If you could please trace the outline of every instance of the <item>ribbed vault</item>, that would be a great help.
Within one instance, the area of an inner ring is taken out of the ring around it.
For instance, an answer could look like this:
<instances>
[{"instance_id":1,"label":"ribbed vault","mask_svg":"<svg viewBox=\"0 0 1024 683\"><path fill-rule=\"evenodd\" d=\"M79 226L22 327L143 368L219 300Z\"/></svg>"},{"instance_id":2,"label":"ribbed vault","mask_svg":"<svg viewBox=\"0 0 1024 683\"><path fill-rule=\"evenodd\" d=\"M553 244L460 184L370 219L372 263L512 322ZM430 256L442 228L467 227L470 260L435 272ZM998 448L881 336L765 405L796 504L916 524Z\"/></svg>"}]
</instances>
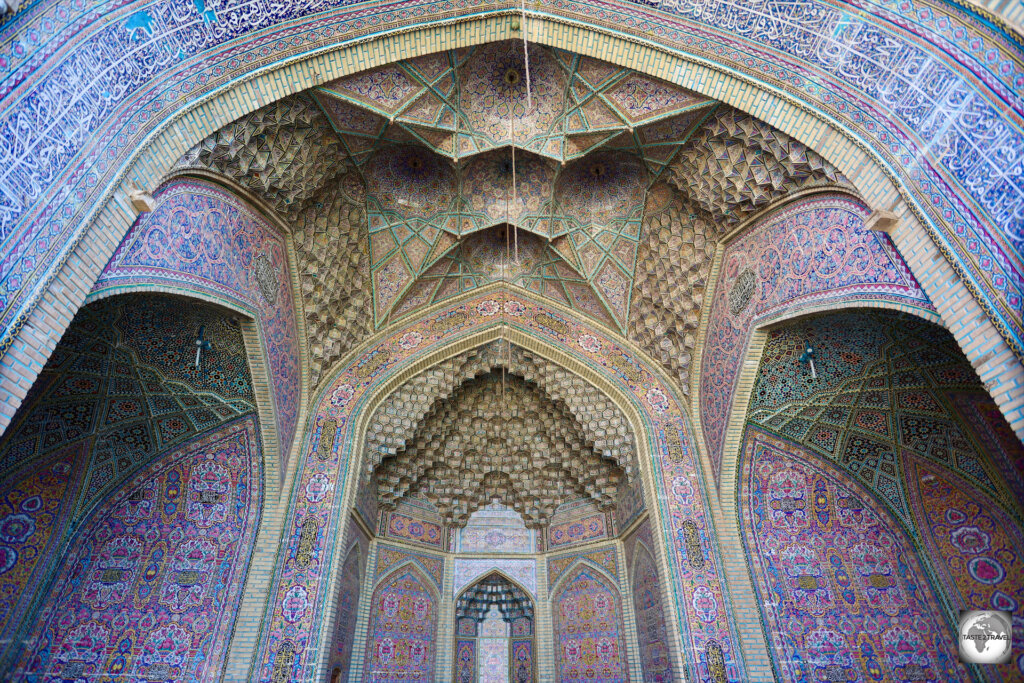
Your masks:
<instances>
[{"instance_id":1,"label":"ribbed vault","mask_svg":"<svg viewBox=\"0 0 1024 683\"><path fill-rule=\"evenodd\" d=\"M267 105L212 134L182 157L175 171L194 169L224 174L268 203L292 229L309 353L309 373L314 386L331 364L377 329L441 301L497 281L524 288L619 330L664 364L686 392L710 262L722 234L795 190L849 182L818 154L768 124L711 99L628 69L534 43L529 47L532 96L526 101L526 66L520 41L502 41L472 48L440 52L354 74ZM505 277L510 257L503 248L507 226L514 226L521 245L515 277Z\"/></svg>"},{"instance_id":2,"label":"ribbed vault","mask_svg":"<svg viewBox=\"0 0 1024 683\"><path fill-rule=\"evenodd\" d=\"M436 400L417 427L411 440L393 456L384 459L377 468L378 497L383 509L392 508L405 497L420 494L436 506L446 524L463 527L474 511L498 500L521 513L528 527L543 528L560 504L589 497L600 509L611 510L624 472L613 459L602 456L588 441L582 428L563 402L552 400L539 386L514 374L492 371L461 383L448 397Z\"/></svg>"}]
</instances>

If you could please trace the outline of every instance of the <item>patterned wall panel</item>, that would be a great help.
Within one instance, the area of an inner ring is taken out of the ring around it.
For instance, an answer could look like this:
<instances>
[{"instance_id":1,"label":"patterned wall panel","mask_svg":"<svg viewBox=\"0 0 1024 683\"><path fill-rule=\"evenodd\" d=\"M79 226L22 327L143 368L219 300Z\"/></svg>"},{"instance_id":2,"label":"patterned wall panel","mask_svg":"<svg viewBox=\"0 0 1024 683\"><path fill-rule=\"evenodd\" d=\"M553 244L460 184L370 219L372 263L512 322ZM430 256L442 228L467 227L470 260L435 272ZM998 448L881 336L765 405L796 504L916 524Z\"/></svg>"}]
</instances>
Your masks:
<instances>
[{"instance_id":1,"label":"patterned wall panel","mask_svg":"<svg viewBox=\"0 0 1024 683\"><path fill-rule=\"evenodd\" d=\"M433 680L435 659L438 646L436 635L439 604L436 591L430 588L426 578L418 569L407 566L400 568L384 579L374 592L372 597L364 676L366 680L382 683L402 681L414 681L425 683Z\"/></svg>"},{"instance_id":2,"label":"patterned wall panel","mask_svg":"<svg viewBox=\"0 0 1024 683\"><path fill-rule=\"evenodd\" d=\"M475 559L455 557L453 589L453 595L457 595L467 586L479 578L492 571L497 570L515 581L529 592L535 599L537 595L537 563L536 559L482 558Z\"/></svg>"},{"instance_id":3,"label":"patterned wall panel","mask_svg":"<svg viewBox=\"0 0 1024 683\"><path fill-rule=\"evenodd\" d=\"M457 552L486 552L520 554L529 554L537 551L537 532L532 529L527 529L521 516L513 510L501 504L493 504L473 513L464 527L453 534L452 547Z\"/></svg>"},{"instance_id":4,"label":"patterned wall panel","mask_svg":"<svg viewBox=\"0 0 1024 683\"><path fill-rule=\"evenodd\" d=\"M628 527L646 508L644 497L642 480L638 477L631 481L622 482L616 501L614 512L616 531L620 532ZM675 428L670 427L670 432L677 432Z\"/></svg>"},{"instance_id":5,"label":"patterned wall panel","mask_svg":"<svg viewBox=\"0 0 1024 683\"><path fill-rule=\"evenodd\" d=\"M614 584L593 567L581 565L556 588L551 600L559 676L559 680L565 683L623 683L628 680L628 669L619 593Z\"/></svg>"},{"instance_id":6,"label":"patterned wall panel","mask_svg":"<svg viewBox=\"0 0 1024 683\"><path fill-rule=\"evenodd\" d=\"M517 638L513 637L511 641L511 677L512 683L531 683L534 679L534 661L533 639Z\"/></svg>"},{"instance_id":7,"label":"patterned wall panel","mask_svg":"<svg viewBox=\"0 0 1024 683\"><path fill-rule=\"evenodd\" d=\"M356 522L350 521L348 527L348 535L350 546L342 564L335 617L335 625L329 653L327 670L332 674L337 670L340 674L339 680L344 681L348 680L355 636L356 620L361 588L364 581L369 579L366 574L366 560L369 549L369 542Z\"/></svg>"},{"instance_id":8,"label":"patterned wall panel","mask_svg":"<svg viewBox=\"0 0 1024 683\"><path fill-rule=\"evenodd\" d=\"M455 652L455 679L456 683L476 683L476 639L460 639L456 641Z\"/></svg>"},{"instance_id":9,"label":"patterned wall panel","mask_svg":"<svg viewBox=\"0 0 1024 683\"><path fill-rule=\"evenodd\" d=\"M617 554L613 546L605 546L596 549L549 556L547 561L548 585L553 586L557 583L561 575L566 571L582 560L588 561L601 568L610 575L614 577L618 577L618 565Z\"/></svg>"},{"instance_id":10,"label":"patterned wall panel","mask_svg":"<svg viewBox=\"0 0 1024 683\"><path fill-rule=\"evenodd\" d=\"M887 510L855 480L806 449L750 426L746 433L739 494L742 505L741 520L748 561L763 614L776 674L786 680L970 680L966 670L956 659L952 622L947 621L909 539Z\"/></svg>"},{"instance_id":11,"label":"patterned wall panel","mask_svg":"<svg viewBox=\"0 0 1024 683\"><path fill-rule=\"evenodd\" d=\"M387 512L382 514L382 519L381 523L383 535L387 537L400 539L441 549L444 541L444 527L439 523L397 512Z\"/></svg>"},{"instance_id":12,"label":"patterned wall panel","mask_svg":"<svg viewBox=\"0 0 1024 683\"><path fill-rule=\"evenodd\" d=\"M77 534L61 561L54 585L43 602L33 634L16 670L54 681L129 675L149 680L185 679L207 681L220 680L262 508L262 474L257 419L251 414L211 431L168 452L103 501Z\"/></svg>"},{"instance_id":13,"label":"patterned wall panel","mask_svg":"<svg viewBox=\"0 0 1024 683\"><path fill-rule=\"evenodd\" d=\"M440 590L443 583L444 571L444 559L442 555L436 555L411 551L403 547L389 545L382 543L378 545L374 572L374 581L378 580L393 568L407 561L413 562L425 576L432 581L436 589Z\"/></svg>"},{"instance_id":14,"label":"patterned wall panel","mask_svg":"<svg viewBox=\"0 0 1024 683\"><path fill-rule=\"evenodd\" d=\"M283 474L297 419L300 385L294 304L284 238L272 224L233 194L207 182L192 180L175 180L161 189L155 210L140 217L125 237L93 288L92 293L114 292L137 286L153 285L186 291L198 291L234 301L254 313L258 318L268 357L274 398Z\"/></svg>"},{"instance_id":15,"label":"patterned wall panel","mask_svg":"<svg viewBox=\"0 0 1024 683\"><path fill-rule=\"evenodd\" d=\"M597 540L608 537L608 530L605 513L598 513L564 521L556 520L548 527L548 547L553 549Z\"/></svg>"},{"instance_id":16,"label":"patterned wall panel","mask_svg":"<svg viewBox=\"0 0 1024 683\"><path fill-rule=\"evenodd\" d=\"M0 492L0 635L5 643L10 641L10 634L22 619L41 581L46 574L64 533L71 520L74 504L84 477L82 471L88 461L88 441L80 441L58 449L44 458L36 458L18 470L8 472L5 476L5 485Z\"/></svg>"},{"instance_id":17,"label":"patterned wall panel","mask_svg":"<svg viewBox=\"0 0 1024 683\"><path fill-rule=\"evenodd\" d=\"M719 473L725 431L732 406L735 384L752 327L758 320L806 305L830 302L869 300L895 302L931 310L931 305L887 236L863 228L868 209L861 203L841 194L804 199L768 215L756 227L726 247L709 314L700 378L700 410L705 439L716 477Z\"/></svg>"},{"instance_id":18,"label":"patterned wall panel","mask_svg":"<svg viewBox=\"0 0 1024 683\"><path fill-rule=\"evenodd\" d=\"M653 541L649 521L645 519L625 543L630 569L629 575L633 600L633 612L636 624L640 658L645 682L664 683L674 680L669 646L670 638L663 606L662 582L651 550ZM704 592L698 588L693 597L695 603L700 603Z\"/></svg>"},{"instance_id":19,"label":"patterned wall panel","mask_svg":"<svg viewBox=\"0 0 1024 683\"><path fill-rule=\"evenodd\" d=\"M923 458L911 456L906 471L911 509L930 562L937 569L950 603L956 609L992 609L1009 611L1013 616L1014 639L1019 639L1024 625L1020 607L1024 602L1024 535L1018 516L1013 516L975 484ZM1003 681L1020 680L1024 675L1024 654L1018 649L1010 662L996 666Z\"/></svg>"}]
</instances>

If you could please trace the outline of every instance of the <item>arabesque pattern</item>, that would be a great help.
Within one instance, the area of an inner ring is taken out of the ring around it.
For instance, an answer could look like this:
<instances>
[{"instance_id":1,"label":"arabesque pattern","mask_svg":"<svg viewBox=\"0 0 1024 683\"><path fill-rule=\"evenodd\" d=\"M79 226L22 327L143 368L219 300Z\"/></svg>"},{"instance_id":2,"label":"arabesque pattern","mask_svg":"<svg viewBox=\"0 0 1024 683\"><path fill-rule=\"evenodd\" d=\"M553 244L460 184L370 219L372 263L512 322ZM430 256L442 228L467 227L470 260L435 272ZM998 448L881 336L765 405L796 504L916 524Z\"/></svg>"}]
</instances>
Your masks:
<instances>
[{"instance_id":1,"label":"arabesque pattern","mask_svg":"<svg viewBox=\"0 0 1024 683\"><path fill-rule=\"evenodd\" d=\"M36 630L40 637L28 641L15 672L56 680L75 680L128 671L150 680L187 679L202 681L220 680L262 510L262 473L257 421L252 415L208 432L166 454L104 500L71 543L40 610Z\"/></svg>"},{"instance_id":2,"label":"arabesque pattern","mask_svg":"<svg viewBox=\"0 0 1024 683\"><path fill-rule=\"evenodd\" d=\"M558 587L552 598L553 626L555 636L560 680L565 683L625 683L629 679L619 594L613 583L593 568L584 565L580 567Z\"/></svg>"},{"instance_id":3,"label":"arabesque pattern","mask_svg":"<svg viewBox=\"0 0 1024 683\"><path fill-rule=\"evenodd\" d=\"M914 546L891 516L857 482L804 449L749 426L745 439L740 496L747 556L769 638L776 675L787 680L855 680L860 679L965 681L971 678L955 657L956 645L949 625L914 551Z\"/></svg>"},{"instance_id":4,"label":"arabesque pattern","mask_svg":"<svg viewBox=\"0 0 1024 683\"><path fill-rule=\"evenodd\" d=\"M378 585L373 594L364 676L368 680L381 682L414 681L425 683L432 680L438 644L436 638L439 605L435 594L431 592L416 569L404 567L397 570Z\"/></svg>"}]
</instances>

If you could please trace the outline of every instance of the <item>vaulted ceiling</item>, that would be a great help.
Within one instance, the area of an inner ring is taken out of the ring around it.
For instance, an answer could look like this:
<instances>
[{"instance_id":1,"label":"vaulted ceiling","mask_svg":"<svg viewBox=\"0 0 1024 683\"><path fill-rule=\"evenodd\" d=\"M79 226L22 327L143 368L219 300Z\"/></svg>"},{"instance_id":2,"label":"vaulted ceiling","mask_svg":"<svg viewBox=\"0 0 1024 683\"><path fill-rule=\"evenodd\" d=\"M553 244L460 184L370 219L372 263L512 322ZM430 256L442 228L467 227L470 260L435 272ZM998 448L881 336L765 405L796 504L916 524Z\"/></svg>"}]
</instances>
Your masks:
<instances>
[{"instance_id":1,"label":"vaulted ceiling","mask_svg":"<svg viewBox=\"0 0 1024 683\"><path fill-rule=\"evenodd\" d=\"M711 255L721 234L787 193L814 185L849 184L836 170L815 153L765 123L695 93L625 68L532 43L527 68L521 41L505 41L401 61L339 79L255 111L205 139L183 157L175 172L208 171L225 175L268 204L292 228L310 353L310 379L315 383L347 351L374 330L448 298L496 282L527 289L628 335L666 366L685 390Z\"/></svg>"},{"instance_id":2,"label":"vaulted ceiling","mask_svg":"<svg viewBox=\"0 0 1024 683\"><path fill-rule=\"evenodd\" d=\"M413 377L385 399L370 420L364 452L377 485L378 499L385 508L395 507L403 500L425 498L436 507L446 525L464 526L472 513L497 499L516 510L530 527L544 527L560 505L583 498L606 510L613 508L620 483L637 472L633 435L621 411L597 389L566 370L507 342L497 342L460 354Z\"/></svg>"},{"instance_id":3,"label":"vaulted ceiling","mask_svg":"<svg viewBox=\"0 0 1024 683\"><path fill-rule=\"evenodd\" d=\"M377 468L378 498L386 509L408 495L420 493L436 506L446 524L463 527L472 513L497 499L504 502L522 515L528 527L543 527L561 504L587 497L604 510L613 509L620 481L625 477L623 470L588 443L582 429L563 403L551 400L538 386L516 375L498 371L465 381L446 399L435 402L406 445Z\"/></svg>"}]
</instances>

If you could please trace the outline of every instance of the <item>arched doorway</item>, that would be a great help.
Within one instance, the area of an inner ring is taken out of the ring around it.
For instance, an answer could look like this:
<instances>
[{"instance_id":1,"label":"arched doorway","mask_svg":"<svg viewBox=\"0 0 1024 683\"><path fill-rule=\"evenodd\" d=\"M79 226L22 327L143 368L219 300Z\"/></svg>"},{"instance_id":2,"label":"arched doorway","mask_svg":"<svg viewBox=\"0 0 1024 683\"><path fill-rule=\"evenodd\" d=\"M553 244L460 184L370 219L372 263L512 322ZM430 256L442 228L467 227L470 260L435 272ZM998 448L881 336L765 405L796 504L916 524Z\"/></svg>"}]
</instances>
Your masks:
<instances>
[{"instance_id":1,"label":"arched doorway","mask_svg":"<svg viewBox=\"0 0 1024 683\"><path fill-rule=\"evenodd\" d=\"M535 606L528 593L514 582L498 572L492 572L466 588L457 598L455 613L455 643L456 663L454 680L458 683L528 683L534 680L534 658Z\"/></svg>"},{"instance_id":2,"label":"arched doorway","mask_svg":"<svg viewBox=\"0 0 1024 683\"><path fill-rule=\"evenodd\" d=\"M863 309L798 318L769 328L746 416L737 469L738 518L756 593L762 598L764 624L778 655L777 677L851 680L877 674L904 680L970 680L971 674L956 660L954 639L960 610L995 609L1017 614L1024 597L1024 566L1018 550L1024 538L1020 500L1024 485L1024 451L950 333L933 323L895 311ZM1017 680L1024 671L1024 658L1018 656L985 672L986 680ZM815 371L800 357L809 345L814 349Z\"/></svg>"},{"instance_id":3,"label":"arched doorway","mask_svg":"<svg viewBox=\"0 0 1024 683\"><path fill-rule=\"evenodd\" d=\"M135 293L104 298L81 308L0 444L0 524L4 529L0 543L0 584L5 595L18 596L0 611L0 633L8 646L0 655L0 670L75 679L97 677L132 662L138 675L154 679L176 678L189 669L200 681L218 677L237 613L263 508L265 450L252 368L251 322L224 308L191 298L158 294ZM61 651L53 657L21 634L40 633ZM89 618L67 620L68 609L89 611ZM147 625L137 633L125 632L129 618ZM108 661L98 654L116 642L117 655ZM200 334L207 345L196 362L196 339Z\"/></svg>"}]
</instances>

